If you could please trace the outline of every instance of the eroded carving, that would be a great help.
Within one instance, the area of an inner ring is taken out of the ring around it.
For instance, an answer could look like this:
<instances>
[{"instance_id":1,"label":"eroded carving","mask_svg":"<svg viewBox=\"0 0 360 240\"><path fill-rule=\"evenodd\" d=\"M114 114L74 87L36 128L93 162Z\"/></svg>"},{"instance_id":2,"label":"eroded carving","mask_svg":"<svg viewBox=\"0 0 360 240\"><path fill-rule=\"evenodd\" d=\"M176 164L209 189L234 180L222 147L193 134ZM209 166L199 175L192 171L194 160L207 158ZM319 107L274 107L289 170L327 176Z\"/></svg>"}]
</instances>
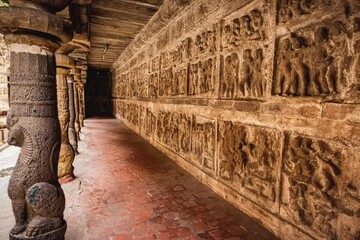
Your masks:
<instances>
[{"instance_id":1,"label":"eroded carving","mask_svg":"<svg viewBox=\"0 0 360 240\"><path fill-rule=\"evenodd\" d=\"M214 89L216 58L209 58L209 59L197 62L197 63L190 64L189 69L189 95L194 95L206 93L211 93Z\"/></svg>"},{"instance_id":2,"label":"eroded carving","mask_svg":"<svg viewBox=\"0 0 360 240\"><path fill-rule=\"evenodd\" d=\"M247 190L268 201L274 202L276 197L276 176L281 157L281 135L276 131L263 129L259 127L252 127L227 121L221 121L219 124L219 135L218 139L219 151L219 171L222 178L238 189L240 187L239 191Z\"/></svg>"},{"instance_id":3,"label":"eroded carving","mask_svg":"<svg viewBox=\"0 0 360 240\"><path fill-rule=\"evenodd\" d=\"M288 22L292 20L296 20L302 18L307 17L315 12L325 11L323 9L333 5L334 5L335 1L331 0L279 0L278 5L279 10L278 15L278 20L280 23L284 23Z\"/></svg>"},{"instance_id":4,"label":"eroded carving","mask_svg":"<svg viewBox=\"0 0 360 240\"><path fill-rule=\"evenodd\" d=\"M264 27L265 27L263 15L262 11L258 9L254 9L249 12L250 13L234 19L224 22L223 33L222 41L223 47L239 47L242 43L246 41L259 40L265 40L266 36Z\"/></svg>"},{"instance_id":5,"label":"eroded carving","mask_svg":"<svg viewBox=\"0 0 360 240\"><path fill-rule=\"evenodd\" d=\"M179 154L186 155L190 153L191 149L190 131L191 129L191 117L181 113L165 111L159 111L157 118L157 123L156 134L157 140Z\"/></svg>"},{"instance_id":6,"label":"eroded carving","mask_svg":"<svg viewBox=\"0 0 360 240\"><path fill-rule=\"evenodd\" d=\"M354 58L349 46L349 32L343 22L339 21L335 21L325 26L318 26L314 31L306 30L300 33L294 33L288 38L279 40L279 47L277 59L278 66L276 72L276 78L274 86L273 93L277 95L292 96L314 96L335 94L339 94L346 87L349 80L349 72Z\"/></svg>"},{"instance_id":7,"label":"eroded carving","mask_svg":"<svg viewBox=\"0 0 360 240\"><path fill-rule=\"evenodd\" d=\"M195 115L193 116L192 127L191 143L192 149L192 159L201 165L208 169L213 171L215 167L215 120L200 116Z\"/></svg>"},{"instance_id":8,"label":"eroded carving","mask_svg":"<svg viewBox=\"0 0 360 240\"><path fill-rule=\"evenodd\" d=\"M289 135L287 142L284 163L284 187L283 206L288 215L297 222L318 232L322 235L336 239L337 234L336 231L336 220L341 213L353 217L360 206L360 198L356 193L358 186L343 181L342 165L348 160L348 155L343 147L337 146L327 143L322 140L318 140L305 137ZM347 208L345 202L350 203L342 197L347 195L343 193L349 193L352 197L352 209Z\"/></svg>"},{"instance_id":9,"label":"eroded carving","mask_svg":"<svg viewBox=\"0 0 360 240\"><path fill-rule=\"evenodd\" d=\"M220 96L223 98L228 98L233 99L247 97L259 97L263 96L266 88L266 82L263 77L262 71L263 59L263 50L259 48L255 50L247 49L243 50L242 62L240 67L240 61L239 57L237 53L233 53L225 57L222 66L223 66L221 87Z\"/></svg>"},{"instance_id":10,"label":"eroded carving","mask_svg":"<svg viewBox=\"0 0 360 240\"><path fill-rule=\"evenodd\" d=\"M57 179L57 169L60 146L60 126L57 118L55 68L55 59L53 55L46 55L11 52L11 70L10 97L11 109L7 116L7 125L10 130L8 144L21 147L21 152L9 182L8 193L11 200L16 224L10 233L13 238L21 234L25 238L36 237L54 231L59 231L57 237L61 238L65 235L66 224L62 217L65 206L65 197ZM31 90L31 86L37 86L38 91L15 91L16 88L27 88ZM20 73L26 66L29 76L24 78ZM50 91L44 94L47 89Z\"/></svg>"}]
</instances>

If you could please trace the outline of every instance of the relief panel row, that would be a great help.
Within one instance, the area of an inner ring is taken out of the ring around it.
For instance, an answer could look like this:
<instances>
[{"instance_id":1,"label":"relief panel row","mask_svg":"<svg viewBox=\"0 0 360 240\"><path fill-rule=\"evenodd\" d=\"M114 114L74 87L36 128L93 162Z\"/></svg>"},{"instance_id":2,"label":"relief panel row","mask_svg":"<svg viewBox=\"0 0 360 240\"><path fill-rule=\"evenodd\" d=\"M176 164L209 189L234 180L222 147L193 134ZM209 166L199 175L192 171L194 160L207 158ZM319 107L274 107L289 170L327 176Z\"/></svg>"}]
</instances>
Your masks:
<instances>
[{"instance_id":1,"label":"relief panel row","mask_svg":"<svg viewBox=\"0 0 360 240\"><path fill-rule=\"evenodd\" d=\"M317 139L263 127L243 124L238 122L217 120L212 118L191 114L163 110L155 111L134 103L122 103L118 110L123 117L144 136L162 145L200 168L249 200L275 214L291 221L305 231L327 238L347 238L354 237L360 229L360 182L355 170L360 168L360 162L356 158L355 149L339 142Z\"/></svg>"}]
</instances>

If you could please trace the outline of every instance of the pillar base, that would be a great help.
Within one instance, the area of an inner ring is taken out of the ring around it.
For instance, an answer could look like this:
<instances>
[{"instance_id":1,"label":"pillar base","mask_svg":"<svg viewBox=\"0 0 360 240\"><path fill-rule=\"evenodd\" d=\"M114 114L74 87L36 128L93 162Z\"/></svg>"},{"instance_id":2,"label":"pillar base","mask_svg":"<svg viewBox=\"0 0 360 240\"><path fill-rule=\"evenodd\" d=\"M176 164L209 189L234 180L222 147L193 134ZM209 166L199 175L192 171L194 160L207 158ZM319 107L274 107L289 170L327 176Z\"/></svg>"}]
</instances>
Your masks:
<instances>
[{"instance_id":1,"label":"pillar base","mask_svg":"<svg viewBox=\"0 0 360 240\"><path fill-rule=\"evenodd\" d=\"M9 234L9 239L12 240L64 240L65 238L65 234L67 227L67 225L65 221L62 227L53 231L43 234L33 237L28 237L23 233L16 235Z\"/></svg>"}]
</instances>

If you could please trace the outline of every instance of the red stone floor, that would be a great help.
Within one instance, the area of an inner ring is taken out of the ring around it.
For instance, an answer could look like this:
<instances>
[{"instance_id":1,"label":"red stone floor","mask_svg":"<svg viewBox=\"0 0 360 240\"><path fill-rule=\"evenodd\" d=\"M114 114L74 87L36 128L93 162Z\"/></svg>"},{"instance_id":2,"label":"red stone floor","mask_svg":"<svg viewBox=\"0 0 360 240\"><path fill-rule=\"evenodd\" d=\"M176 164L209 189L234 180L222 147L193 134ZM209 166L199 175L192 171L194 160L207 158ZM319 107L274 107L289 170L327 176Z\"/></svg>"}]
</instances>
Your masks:
<instances>
[{"instance_id":1,"label":"red stone floor","mask_svg":"<svg viewBox=\"0 0 360 240\"><path fill-rule=\"evenodd\" d=\"M77 179L70 183L63 185L67 198L67 208L64 216L68 223L67 239L72 240L97 239L101 240L108 239L152 239L232 239L265 240L276 239L273 235L247 216L232 206L175 164L168 158L118 121L114 119L107 119L95 118L86 121L80 144L80 152L75 161L75 172Z\"/></svg>"}]
</instances>

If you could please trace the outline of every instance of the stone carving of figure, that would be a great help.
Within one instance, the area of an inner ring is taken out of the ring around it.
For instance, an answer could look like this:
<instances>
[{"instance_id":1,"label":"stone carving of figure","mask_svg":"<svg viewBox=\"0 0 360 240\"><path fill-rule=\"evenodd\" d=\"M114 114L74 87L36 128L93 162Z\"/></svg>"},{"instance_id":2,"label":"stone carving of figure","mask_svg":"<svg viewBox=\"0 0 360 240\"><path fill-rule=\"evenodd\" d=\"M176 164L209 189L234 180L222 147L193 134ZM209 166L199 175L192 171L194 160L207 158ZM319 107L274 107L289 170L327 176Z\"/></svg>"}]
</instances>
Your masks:
<instances>
[{"instance_id":1,"label":"stone carving of figure","mask_svg":"<svg viewBox=\"0 0 360 240\"><path fill-rule=\"evenodd\" d=\"M202 93L206 92L206 85L205 87L206 82L205 81L206 61L200 61L198 64L199 68L198 69L198 84L196 86L197 91L196 92Z\"/></svg>"},{"instance_id":2,"label":"stone carving of figure","mask_svg":"<svg viewBox=\"0 0 360 240\"><path fill-rule=\"evenodd\" d=\"M329 88L334 89L334 86L329 86L326 81L326 75L328 67L331 63L333 59L328 51L329 47L328 40L328 29L324 27L318 27L314 32L314 45L312 48L311 57L310 86L309 93L312 95L326 94L329 93Z\"/></svg>"},{"instance_id":3,"label":"stone carving of figure","mask_svg":"<svg viewBox=\"0 0 360 240\"><path fill-rule=\"evenodd\" d=\"M233 34L233 33L232 29L230 25L226 25L223 30L223 38L222 42L224 46L225 46L231 43L232 38Z\"/></svg>"},{"instance_id":4,"label":"stone carving of figure","mask_svg":"<svg viewBox=\"0 0 360 240\"><path fill-rule=\"evenodd\" d=\"M216 33L215 26L213 31L208 31L207 34L207 43L208 51L211 52L215 52L216 50Z\"/></svg>"},{"instance_id":5,"label":"stone carving of figure","mask_svg":"<svg viewBox=\"0 0 360 240\"><path fill-rule=\"evenodd\" d=\"M246 94L250 92L250 87L252 84L252 77L253 71L252 73L253 64L253 60L250 49L245 49L243 53L243 62L241 72L241 79L238 87L239 93L241 96L245 96Z\"/></svg>"},{"instance_id":6,"label":"stone carving of figure","mask_svg":"<svg viewBox=\"0 0 360 240\"><path fill-rule=\"evenodd\" d=\"M232 34L229 40L230 43L236 46L238 46L240 45L242 36L241 37L242 32L241 31L240 20L237 18L232 21Z\"/></svg>"},{"instance_id":7,"label":"stone carving of figure","mask_svg":"<svg viewBox=\"0 0 360 240\"><path fill-rule=\"evenodd\" d=\"M252 33L251 24L250 25L251 20L249 16L247 15L246 15L240 18L240 38L243 39L249 39L251 37Z\"/></svg>"},{"instance_id":8,"label":"stone carving of figure","mask_svg":"<svg viewBox=\"0 0 360 240\"><path fill-rule=\"evenodd\" d=\"M286 95L290 89L291 83L291 68L290 55L291 47L290 40L288 39L284 39L284 40L280 42L280 52L278 70L278 75L276 81L276 85L274 90L275 94L279 94L278 95L282 94Z\"/></svg>"},{"instance_id":9,"label":"stone carving of figure","mask_svg":"<svg viewBox=\"0 0 360 240\"><path fill-rule=\"evenodd\" d=\"M235 89L239 80L239 73L238 75L239 69L239 63L238 54L237 56L236 52L225 58L225 62L224 66L225 66L223 86L222 87L222 96L226 98L233 98L234 96Z\"/></svg>"},{"instance_id":10,"label":"stone carving of figure","mask_svg":"<svg viewBox=\"0 0 360 240\"><path fill-rule=\"evenodd\" d=\"M195 64L191 64L190 67L190 79L189 94L193 95L197 93L197 88L199 79L198 78L198 65L197 63Z\"/></svg>"},{"instance_id":11,"label":"stone carving of figure","mask_svg":"<svg viewBox=\"0 0 360 240\"><path fill-rule=\"evenodd\" d=\"M341 21L336 21L330 25L329 30L329 37L330 53L334 60L330 62L326 76L326 82L329 89L330 93L340 93L343 89L346 84L349 77L347 73L348 73L350 67L353 60L352 55L349 51L350 47L349 48L348 36L348 32L344 25Z\"/></svg>"},{"instance_id":12,"label":"stone carving of figure","mask_svg":"<svg viewBox=\"0 0 360 240\"><path fill-rule=\"evenodd\" d=\"M263 23L263 19L260 11L255 9L250 12L251 25L252 31L250 39L253 40L257 40L264 39L264 32L262 29Z\"/></svg>"},{"instance_id":13,"label":"stone carving of figure","mask_svg":"<svg viewBox=\"0 0 360 240\"><path fill-rule=\"evenodd\" d=\"M257 96L259 97L263 95L264 87L263 87L262 68L262 64L263 58L262 49L258 49L254 51L253 56L254 61L253 62L253 72L252 76L253 80L251 84L251 92L253 96Z\"/></svg>"},{"instance_id":14,"label":"stone carving of figure","mask_svg":"<svg viewBox=\"0 0 360 240\"><path fill-rule=\"evenodd\" d=\"M213 82L212 78L213 72L212 74L213 70L213 59L209 58L211 59L208 59L206 65L205 78L205 82L207 91L213 90Z\"/></svg>"},{"instance_id":15,"label":"stone carving of figure","mask_svg":"<svg viewBox=\"0 0 360 240\"><path fill-rule=\"evenodd\" d=\"M296 95L305 96L306 94L306 86L308 85L309 79L309 69L304 62L304 52L302 48L303 48L304 43L302 38L295 36L294 36L290 38L290 43L291 41L293 51L292 52L290 60L291 64L291 71L290 90L289 88L285 88L289 95ZM283 95L287 93L283 92Z\"/></svg>"}]
</instances>

